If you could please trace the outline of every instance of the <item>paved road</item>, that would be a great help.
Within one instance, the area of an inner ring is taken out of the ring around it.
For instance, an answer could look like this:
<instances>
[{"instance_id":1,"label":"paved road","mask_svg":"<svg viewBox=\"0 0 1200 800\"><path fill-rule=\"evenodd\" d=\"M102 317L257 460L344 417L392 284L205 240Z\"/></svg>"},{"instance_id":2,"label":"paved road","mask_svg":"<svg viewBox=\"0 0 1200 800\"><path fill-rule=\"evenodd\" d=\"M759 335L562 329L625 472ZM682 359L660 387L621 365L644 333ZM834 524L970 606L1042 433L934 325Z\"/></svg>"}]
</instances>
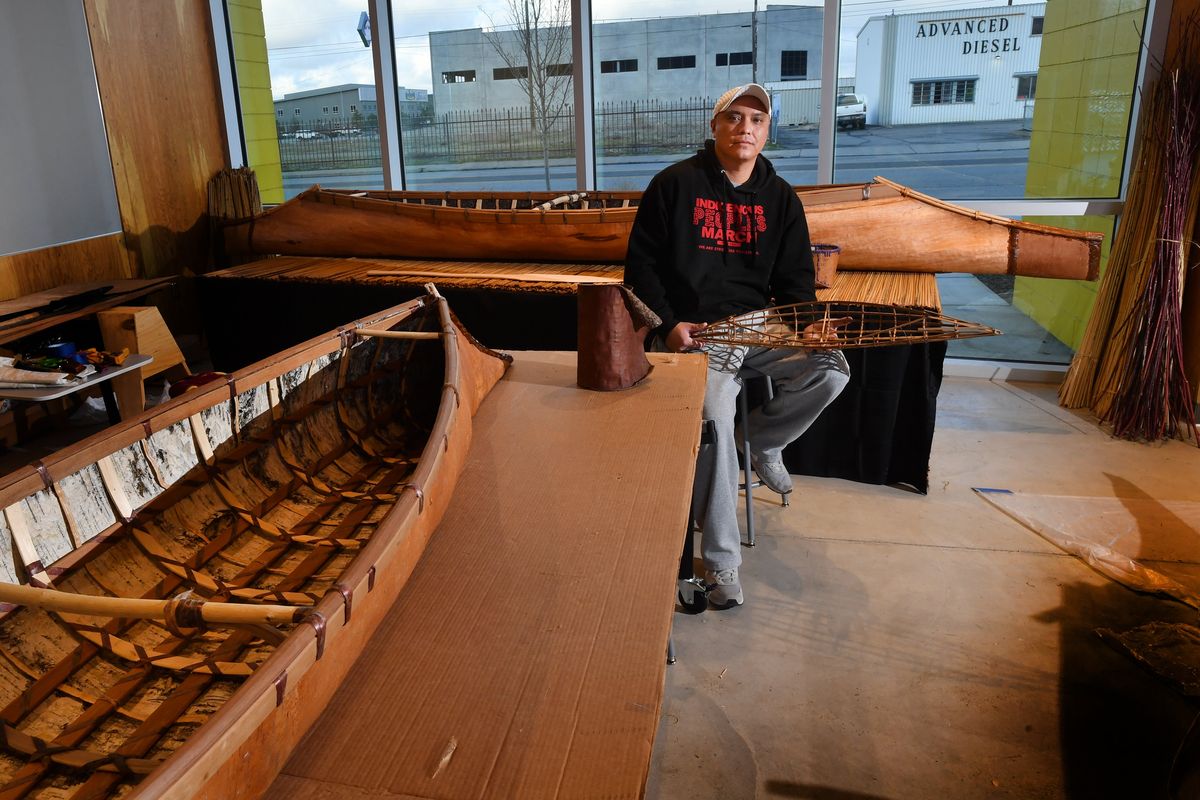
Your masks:
<instances>
[{"instance_id":1,"label":"paved road","mask_svg":"<svg viewBox=\"0 0 1200 800\"><path fill-rule=\"evenodd\" d=\"M970 198L1023 198L1029 147L1029 133L1021 129L1019 120L995 122L903 126L839 132L835 141L835 182L859 182L880 175L943 199ZM456 164L414 166L407 171L408 188L432 190L537 190L545 188L541 162L522 161L491 164ZM781 175L794 184L816 183L817 131L784 129L767 153ZM613 159L599 166L601 188L642 190L655 173L687 154L681 153L656 156L635 156ZM377 168L284 173L284 189L288 198L316 182L331 188L382 188L382 176ZM575 188L574 162L555 161L551 167L552 189Z\"/></svg>"}]
</instances>

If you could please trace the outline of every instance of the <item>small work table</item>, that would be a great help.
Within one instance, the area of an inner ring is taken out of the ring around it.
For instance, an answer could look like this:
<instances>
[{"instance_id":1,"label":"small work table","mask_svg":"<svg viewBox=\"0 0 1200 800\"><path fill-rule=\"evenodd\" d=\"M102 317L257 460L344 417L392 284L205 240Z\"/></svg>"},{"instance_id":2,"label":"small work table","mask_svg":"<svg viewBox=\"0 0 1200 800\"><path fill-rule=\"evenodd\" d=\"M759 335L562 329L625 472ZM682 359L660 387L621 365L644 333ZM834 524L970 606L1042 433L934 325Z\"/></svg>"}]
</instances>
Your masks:
<instances>
[{"instance_id":1,"label":"small work table","mask_svg":"<svg viewBox=\"0 0 1200 800\"><path fill-rule=\"evenodd\" d=\"M99 384L110 423L115 424L122 421L112 384L111 379L130 372L152 362L154 357L148 355L130 354L120 366L107 366L98 368L96 372L79 381L63 384L26 388L0 388L0 397L31 402L43 402L60 398Z\"/></svg>"},{"instance_id":2,"label":"small work table","mask_svg":"<svg viewBox=\"0 0 1200 800\"><path fill-rule=\"evenodd\" d=\"M323 714L292 756L266 797L291 800L326 798L639 798L642 793L658 722L678 567L688 514L705 378L705 359L696 355L652 354L653 371L643 383L623 392L597 393L575 387L575 353L517 352L513 366L476 414L469 458L446 513L401 595Z\"/></svg>"}]
</instances>

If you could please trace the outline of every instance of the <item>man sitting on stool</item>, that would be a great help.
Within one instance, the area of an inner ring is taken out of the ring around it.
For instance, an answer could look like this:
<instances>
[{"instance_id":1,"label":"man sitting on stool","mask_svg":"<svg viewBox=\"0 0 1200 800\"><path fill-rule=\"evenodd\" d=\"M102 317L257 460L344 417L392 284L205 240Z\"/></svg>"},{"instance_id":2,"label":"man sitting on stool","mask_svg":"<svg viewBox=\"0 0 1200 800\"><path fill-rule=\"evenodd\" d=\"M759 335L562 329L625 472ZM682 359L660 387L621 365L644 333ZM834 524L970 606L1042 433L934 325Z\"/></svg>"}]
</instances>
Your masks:
<instances>
[{"instance_id":1,"label":"man sitting on stool","mask_svg":"<svg viewBox=\"0 0 1200 800\"><path fill-rule=\"evenodd\" d=\"M701 531L709 606L723 610L744 602L738 574L741 538L737 520L738 469L734 422L742 366L767 374L775 381L775 397L749 415L752 466L765 486L784 495L793 485L781 456L783 448L801 435L844 387L850 371L840 351L815 351L702 344L691 338L713 321L770 306L815 300L814 268L805 214L796 193L761 154L769 131L771 100L762 86L751 84L731 88L717 101L709 124L714 138L705 142L705 150L656 174L643 195L631 234L625 264L625 283L664 321L655 333L670 352L703 350L709 358L703 417L716 423L715 441L700 448L693 494L693 509ZM814 335L828 335L832 331L806 331Z\"/></svg>"}]
</instances>

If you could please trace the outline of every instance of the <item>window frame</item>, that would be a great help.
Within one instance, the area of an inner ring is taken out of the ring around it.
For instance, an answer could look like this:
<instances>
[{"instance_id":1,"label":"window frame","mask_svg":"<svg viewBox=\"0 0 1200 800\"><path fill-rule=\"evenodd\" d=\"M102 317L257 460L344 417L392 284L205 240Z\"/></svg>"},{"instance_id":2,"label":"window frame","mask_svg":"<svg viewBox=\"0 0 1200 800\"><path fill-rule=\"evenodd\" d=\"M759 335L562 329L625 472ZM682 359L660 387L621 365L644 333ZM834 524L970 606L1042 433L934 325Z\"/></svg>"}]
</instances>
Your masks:
<instances>
[{"instance_id":1,"label":"window frame","mask_svg":"<svg viewBox=\"0 0 1200 800\"><path fill-rule=\"evenodd\" d=\"M1141 90L1146 84L1151 64L1161 60L1165 51L1172 4L1164 0L1147 0L1143 48L1136 74L1120 195L1116 198L1012 200L959 199L959 204L989 212L1011 216L1117 214L1122 207L1128 186L1141 102ZM597 73L606 75L640 71L639 59L614 59L603 61L599 70L589 58L579 58L580 47L591 48L590 38L586 46L580 44L578 34L580 30L591 36L591 0L570 0L573 34L573 60L580 65L575 78L591 83ZM376 62L376 91L384 96L400 84L394 58L380 58L378 42L391 37L395 0L366 0L377 35L371 46ZM837 81L831 81L821 90L830 92L819 122L820 131L817 182L832 183L835 115ZM842 0L824 0L822 74L837 74L837 44L840 33ZM218 70L237 76L228 25L217 26L213 28L225 30L225 36L214 36L214 54ZM245 124L236 110L239 100L236 90L221 93L228 128L243 137ZM382 142L400 139L398 115L394 121L382 108L379 114ZM405 181L403 163L389 169L385 164L384 179L388 188L403 188ZM208 0L214 21L228 19L228 0ZM595 142L585 138L580 146L591 164L595 161ZM576 129L591 129L590 121L584 125L585 107L576 106ZM478 75L472 70L448 71L454 74L474 74L473 79L454 82L478 83ZM609 60L621 64L610 71L602 68ZM621 69L628 62L633 62L633 69ZM582 188L595 189L594 185L581 183ZM302 116L297 107L293 116ZM231 162L238 157L231 152Z\"/></svg>"}]
</instances>

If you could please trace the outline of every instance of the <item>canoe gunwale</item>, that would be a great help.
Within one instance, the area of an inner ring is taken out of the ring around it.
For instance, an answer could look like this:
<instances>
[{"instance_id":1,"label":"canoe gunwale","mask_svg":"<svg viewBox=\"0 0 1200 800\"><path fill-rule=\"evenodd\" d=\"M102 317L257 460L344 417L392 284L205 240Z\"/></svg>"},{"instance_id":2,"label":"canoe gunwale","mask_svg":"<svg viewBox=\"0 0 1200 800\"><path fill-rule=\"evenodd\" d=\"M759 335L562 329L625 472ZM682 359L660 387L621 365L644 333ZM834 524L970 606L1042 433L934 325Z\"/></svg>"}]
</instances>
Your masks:
<instances>
[{"instance_id":1,"label":"canoe gunwale","mask_svg":"<svg viewBox=\"0 0 1200 800\"><path fill-rule=\"evenodd\" d=\"M434 485L447 472L451 440L465 454L473 409L460 402L459 331L443 298L435 297L440 317L441 341L445 355L445 377L434 422L417 465L397 499L369 539L344 570L333 589L325 594L312 612L201 727L153 773L137 785L129 798L192 798L228 767L238 772L237 751L281 706L310 703L297 711L311 722L332 696L332 690L315 699L311 695L322 690L321 685L307 692L306 677L336 688L358 654L336 646L352 623L358 622L357 636L369 635L404 583L413 565L396 563L416 524L423 522L432 529L449 499L445 497L426 497L423 488ZM282 767L286 757L308 728L307 724L301 730L290 726L284 733L293 739L258 790L262 791ZM356 328L370 326L359 324L340 329L339 343ZM262 784L265 772L242 778ZM427 296L404 306L424 306L431 298ZM328 674L318 675L314 667L325 662ZM397 581L389 572L396 567L404 572ZM464 437L452 436L465 424Z\"/></svg>"}]
</instances>

